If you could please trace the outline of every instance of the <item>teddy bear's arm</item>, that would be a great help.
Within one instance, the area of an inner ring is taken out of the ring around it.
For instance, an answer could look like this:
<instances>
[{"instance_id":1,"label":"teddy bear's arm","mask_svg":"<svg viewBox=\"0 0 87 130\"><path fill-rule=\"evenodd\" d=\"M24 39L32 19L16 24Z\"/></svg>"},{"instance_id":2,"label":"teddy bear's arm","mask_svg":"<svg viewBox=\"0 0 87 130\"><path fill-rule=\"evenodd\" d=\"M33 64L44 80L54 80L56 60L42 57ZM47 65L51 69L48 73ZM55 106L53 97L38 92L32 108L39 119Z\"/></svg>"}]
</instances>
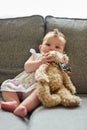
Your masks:
<instances>
[{"instance_id":1,"label":"teddy bear's arm","mask_svg":"<svg viewBox=\"0 0 87 130\"><path fill-rule=\"evenodd\" d=\"M46 82L44 81L49 82L48 75L47 77L46 70L48 66L47 64L43 64L36 70L35 75L35 80L41 82L39 81L44 82Z\"/></svg>"},{"instance_id":2,"label":"teddy bear's arm","mask_svg":"<svg viewBox=\"0 0 87 130\"><path fill-rule=\"evenodd\" d=\"M76 89L71 80L69 76L66 72L63 72L63 82L66 88L68 88L72 94L75 94L76 93Z\"/></svg>"}]
</instances>

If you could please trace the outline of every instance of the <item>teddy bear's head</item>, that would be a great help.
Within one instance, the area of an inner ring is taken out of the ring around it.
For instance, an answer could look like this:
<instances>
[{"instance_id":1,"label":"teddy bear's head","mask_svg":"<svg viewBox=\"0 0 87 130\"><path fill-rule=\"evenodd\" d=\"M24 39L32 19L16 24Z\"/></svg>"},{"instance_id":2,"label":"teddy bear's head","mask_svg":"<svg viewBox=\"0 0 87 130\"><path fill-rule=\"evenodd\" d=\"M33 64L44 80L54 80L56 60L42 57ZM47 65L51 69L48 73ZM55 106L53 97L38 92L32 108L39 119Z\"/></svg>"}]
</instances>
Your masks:
<instances>
[{"instance_id":1,"label":"teddy bear's head","mask_svg":"<svg viewBox=\"0 0 87 130\"><path fill-rule=\"evenodd\" d=\"M69 59L67 55L65 54L63 54L57 51L52 51L48 52L53 56L53 62L57 64L62 63L63 59L66 64L67 64Z\"/></svg>"},{"instance_id":2,"label":"teddy bear's head","mask_svg":"<svg viewBox=\"0 0 87 130\"><path fill-rule=\"evenodd\" d=\"M60 68L68 73L72 72L71 71L71 67L70 67L67 65L69 60L69 57L65 54L63 54L57 51L50 51L49 53L52 55L54 60L53 59L53 63L54 63L60 67ZM65 61L64 62L64 63L61 62Z\"/></svg>"}]
</instances>

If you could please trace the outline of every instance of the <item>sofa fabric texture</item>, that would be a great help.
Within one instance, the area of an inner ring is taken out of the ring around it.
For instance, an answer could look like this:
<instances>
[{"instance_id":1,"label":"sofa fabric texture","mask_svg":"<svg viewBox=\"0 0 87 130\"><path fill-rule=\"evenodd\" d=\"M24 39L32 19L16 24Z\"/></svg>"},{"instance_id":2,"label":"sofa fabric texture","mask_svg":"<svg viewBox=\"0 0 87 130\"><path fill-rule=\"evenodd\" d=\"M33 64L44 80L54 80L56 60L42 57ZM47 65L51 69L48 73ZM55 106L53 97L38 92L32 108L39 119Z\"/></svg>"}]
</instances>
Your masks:
<instances>
[{"instance_id":1,"label":"sofa fabric texture","mask_svg":"<svg viewBox=\"0 0 87 130\"><path fill-rule=\"evenodd\" d=\"M0 66L0 83L5 80L9 78L12 78L22 71L23 69L24 62L27 60L30 55L30 51L29 53L30 48L36 48L37 51L38 43L39 45L41 41L39 41L43 38L44 34L44 20L42 16L31 16L29 17L14 18L4 19L0 19L0 61L1 59Z\"/></svg>"},{"instance_id":2,"label":"sofa fabric texture","mask_svg":"<svg viewBox=\"0 0 87 130\"><path fill-rule=\"evenodd\" d=\"M54 108L48 109L44 107L41 105L39 106L25 117L24 119L17 117L12 113L6 111L0 110L0 130L6 130L4 129L15 130L48 130L46 129L53 130L87 130L87 114L86 116L87 110L87 82L86 84L87 78L87 19L68 18L60 17L48 16L44 17L40 15L33 15L31 16L14 18L0 19L0 61L1 59L0 66L0 85L4 80L12 78L24 70L24 64L26 60L30 57L30 51L29 53L30 48L34 48L37 52L38 50L38 46L42 41L43 36L49 31L55 28L57 28L66 35L67 42L65 50L65 51L68 55L70 57L69 64L71 67L72 72L71 73L71 79L75 86L76 86L77 92L81 98L81 103L79 107L73 108L66 108L62 106L59 106ZM0 95L0 100L2 100L1 96Z\"/></svg>"}]
</instances>

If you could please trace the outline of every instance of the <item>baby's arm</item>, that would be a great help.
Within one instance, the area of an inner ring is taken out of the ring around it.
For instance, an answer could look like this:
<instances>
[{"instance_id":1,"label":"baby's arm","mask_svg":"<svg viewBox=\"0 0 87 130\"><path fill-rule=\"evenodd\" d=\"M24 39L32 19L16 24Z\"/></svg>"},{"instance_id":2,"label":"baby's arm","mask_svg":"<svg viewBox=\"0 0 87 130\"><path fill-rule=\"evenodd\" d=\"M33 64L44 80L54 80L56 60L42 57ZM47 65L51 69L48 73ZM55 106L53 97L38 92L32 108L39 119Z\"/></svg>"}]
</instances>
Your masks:
<instances>
[{"instance_id":1,"label":"baby's arm","mask_svg":"<svg viewBox=\"0 0 87 130\"><path fill-rule=\"evenodd\" d=\"M24 68L27 73L36 71L39 67L41 64L47 64L47 63L52 61L52 57L53 56L49 55L49 53L47 53L42 56L41 57L41 58L36 61L34 59L33 55L25 62L24 67Z\"/></svg>"},{"instance_id":2,"label":"baby's arm","mask_svg":"<svg viewBox=\"0 0 87 130\"><path fill-rule=\"evenodd\" d=\"M41 63L39 60L35 61L33 55L25 62L24 67L24 68L27 73L35 71L40 65Z\"/></svg>"}]
</instances>

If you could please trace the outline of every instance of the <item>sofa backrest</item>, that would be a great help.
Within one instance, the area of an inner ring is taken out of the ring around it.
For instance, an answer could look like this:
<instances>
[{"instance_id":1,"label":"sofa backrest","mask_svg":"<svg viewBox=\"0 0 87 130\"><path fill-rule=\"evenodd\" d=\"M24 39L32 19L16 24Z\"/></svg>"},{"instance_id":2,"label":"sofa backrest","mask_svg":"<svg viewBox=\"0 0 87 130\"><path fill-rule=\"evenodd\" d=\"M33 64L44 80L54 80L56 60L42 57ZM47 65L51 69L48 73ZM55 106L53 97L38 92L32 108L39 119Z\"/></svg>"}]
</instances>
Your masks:
<instances>
[{"instance_id":1,"label":"sofa backrest","mask_svg":"<svg viewBox=\"0 0 87 130\"><path fill-rule=\"evenodd\" d=\"M22 71L24 67L24 63L30 56L30 51L29 53L30 48L36 48L37 51L38 47L38 44L40 44L42 39L44 35L44 18L42 16L38 15L32 15L34 16L26 17L13 18L5 19L0 19L0 83L7 79L12 78Z\"/></svg>"},{"instance_id":2,"label":"sofa backrest","mask_svg":"<svg viewBox=\"0 0 87 130\"><path fill-rule=\"evenodd\" d=\"M45 22L46 32L47 32L55 28L58 28L66 37L67 41L66 48L65 50L68 55L70 60L69 63L72 69L71 78L73 82L77 89L77 92L80 93L87 93L87 19L83 19L69 18L64 18L58 17L48 16L45 18Z\"/></svg>"},{"instance_id":3,"label":"sofa backrest","mask_svg":"<svg viewBox=\"0 0 87 130\"><path fill-rule=\"evenodd\" d=\"M45 19L41 16L39 15L32 15L34 16L26 17L13 18L5 19L0 19L0 65L0 83L7 79L12 78L21 72L24 68L24 64L26 60L30 57L30 51L29 53L30 48L35 48L38 52L38 45L43 41L41 41L45 33L46 33L49 31L55 29L53 28L58 28L59 30L65 34L67 41L66 48L65 50L68 55L70 59L69 63L71 67L72 71L71 75L71 79L76 87L78 93L87 93L87 82L86 84L87 76L87 19L83 19L65 18L49 16L46 16Z\"/></svg>"}]
</instances>

